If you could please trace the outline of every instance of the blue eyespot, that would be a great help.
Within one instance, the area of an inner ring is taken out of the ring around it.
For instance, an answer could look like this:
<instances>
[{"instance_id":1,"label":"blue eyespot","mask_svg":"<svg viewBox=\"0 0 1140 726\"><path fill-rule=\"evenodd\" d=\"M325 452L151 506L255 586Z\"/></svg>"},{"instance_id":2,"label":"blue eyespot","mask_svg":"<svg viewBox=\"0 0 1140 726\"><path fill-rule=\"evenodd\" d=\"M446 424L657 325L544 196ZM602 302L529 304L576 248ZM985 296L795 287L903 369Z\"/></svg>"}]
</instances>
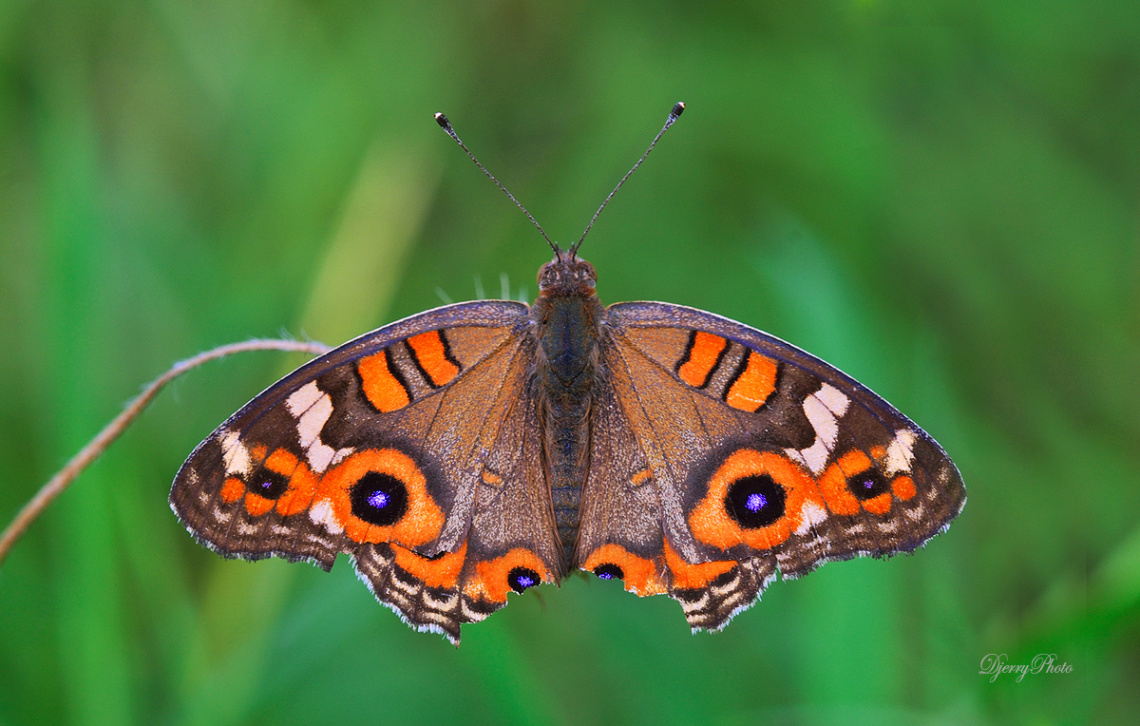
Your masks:
<instances>
[{"instance_id":1,"label":"blue eyespot","mask_svg":"<svg viewBox=\"0 0 1140 726\"><path fill-rule=\"evenodd\" d=\"M255 473L257 478L253 480L255 484L249 488L255 494L264 498L275 500L279 498L287 491L288 487L289 477L264 468Z\"/></svg>"},{"instance_id":2,"label":"blue eyespot","mask_svg":"<svg viewBox=\"0 0 1140 726\"><path fill-rule=\"evenodd\" d=\"M408 493L404 484L397 478L387 473L368 471L349 490L352 512L355 517L377 526L390 526L401 520L408 510Z\"/></svg>"},{"instance_id":3,"label":"blue eyespot","mask_svg":"<svg viewBox=\"0 0 1140 726\"><path fill-rule=\"evenodd\" d=\"M768 526L778 521L785 515L786 499L786 490L766 473L742 477L734 481L729 485L725 500L726 511L738 524L745 528L755 528Z\"/></svg>"},{"instance_id":4,"label":"blue eyespot","mask_svg":"<svg viewBox=\"0 0 1140 726\"><path fill-rule=\"evenodd\" d=\"M889 485L878 469L874 468L847 478L847 487L851 494L861 501L867 500L889 491Z\"/></svg>"},{"instance_id":5,"label":"blue eyespot","mask_svg":"<svg viewBox=\"0 0 1140 726\"><path fill-rule=\"evenodd\" d=\"M515 567L508 574L508 584L514 592L521 593L531 587L540 584L540 577L538 573L531 569L523 567Z\"/></svg>"},{"instance_id":6,"label":"blue eyespot","mask_svg":"<svg viewBox=\"0 0 1140 726\"><path fill-rule=\"evenodd\" d=\"M600 579L606 580L617 579L619 580L624 579L624 572L616 565L611 563L607 563L598 566L593 571L596 576Z\"/></svg>"},{"instance_id":7,"label":"blue eyespot","mask_svg":"<svg viewBox=\"0 0 1140 726\"><path fill-rule=\"evenodd\" d=\"M758 492L756 492L749 495L745 503L746 509L753 512L757 512L764 508L767 504L767 500L765 496Z\"/></svg>"}]
</instances>

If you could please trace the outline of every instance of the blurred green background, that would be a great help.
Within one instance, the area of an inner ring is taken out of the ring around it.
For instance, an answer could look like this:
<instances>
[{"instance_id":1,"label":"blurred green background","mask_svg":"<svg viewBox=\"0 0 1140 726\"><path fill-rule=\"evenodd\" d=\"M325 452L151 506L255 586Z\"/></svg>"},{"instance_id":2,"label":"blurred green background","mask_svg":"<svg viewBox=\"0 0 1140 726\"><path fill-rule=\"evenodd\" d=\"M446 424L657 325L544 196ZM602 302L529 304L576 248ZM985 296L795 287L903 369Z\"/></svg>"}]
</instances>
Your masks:
<instances>
[{"instance_id":1,"label":"blurred green background","mask_svg":"<svg viewBox=\"0 0 1140 726\"><path fill-rule=\"evenodd\" d=\"M831 564L804 580L776 584L721 634L692 636L675 601L632 597L615 584L582 577L523 596L482 624L467 627L458 651L436 635L414 633L372 599L343 559L329 576L304 564L227 562L195 544L166 506L169 483L185 455L225 417L304 358L258 352L215 363L180 380L37 522L0 571L0 723L235 724L455 722L534 723L1124 723L1140 711L1140 385L1140 16L1133 3L889 2L870 0L819 3L481 2L2 0L0 7L0 439L2 523L145 384L176 361L219 344L282 333L334 343L448 300L488 297L533 295L535 270L551 256L541 238L431 121L433 111L447 112L462 137L558 240L573 240L679 99L689 110L601 218L582 252L598 268L603 302L654 298L709 309L776 334L829 360L885 396L937 438L959 463L971 497L960 520L913 557ZM1050 652L1072 672L989 679L978 671L991 652L1018 664Z\"/></svg>"}]
</instances>

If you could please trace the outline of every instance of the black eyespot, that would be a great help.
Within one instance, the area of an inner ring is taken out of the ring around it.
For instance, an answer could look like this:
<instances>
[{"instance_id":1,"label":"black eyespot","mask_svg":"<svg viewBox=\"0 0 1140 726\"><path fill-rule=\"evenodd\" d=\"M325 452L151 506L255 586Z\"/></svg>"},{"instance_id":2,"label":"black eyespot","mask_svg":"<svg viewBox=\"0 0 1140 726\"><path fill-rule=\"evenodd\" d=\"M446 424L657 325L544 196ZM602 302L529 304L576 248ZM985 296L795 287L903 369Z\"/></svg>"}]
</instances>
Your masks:
<instances>
[{"instance_id":1,"label":"black eyespot","mask_svg":"<svg viewBox=\"0 0 1140 726\"><path fill-rule=\"evenodd\" d=\"M605 580L617 579L618 580L624 579L624 573L621 568L614 564L610 563L606 563L594 568L593 573L599 578Z\"/></svg>"},{"instance_id":2,"label":"black eyespot","mask_svg":"<svg viewBox=\"0 0 1140 726\"><path fill-rule=\"evenodd\" d=\"M521 593L531 587L540 584L540 577L538 573L531 569L523 567L514 567L508 574L507 580L509 585L514 592Z\"/></svg>"},{"instance_id":3,"label":"black eyespot","mask_svg":"<svg viewBox=\"0 0 1140 726\"><path fill-rule=\"evenodd\" d=\"M267 499L276 500L284 494L288 487L289 477L265 468L258 470L247 489L251 492Z\"/></svg>"},{"instance_id":4,"label":"black eyespot","mask_svg":"<svg viewBox=\"0 0 1140 726\"><path fill-rule=\"evenodd\" d=\"M766 474L761 474L743 477L733 482L729 487L725 499L725 506L729 515L744 528L757 528L771 525L781 519L785 513L786 493L783 487Z\"/></svg>"},{"instance_id":5,"label":"black eyespot","mask_svg":"<svg viewBox=\"0 0 1140 726\"><path fill-rule=\"evenodd\" d=\"M847 488L853 496L862 501L873 498L890 490L888 483L877 469L873 468L859 474L847 478Z\"/></svg>"},{"instance_id":6,"label":"black eyespot","mask_svg":"<svg viewBox=\"0 0 1140 726\"><path fill-rule=\"evenodd\" d=\"M351 513L358 518L376 526L390 526L399 521L408 510L408 496L406 486L392 475L380 472L370 471L360 478L350 489Z\"/></svg>"}]
</instances>

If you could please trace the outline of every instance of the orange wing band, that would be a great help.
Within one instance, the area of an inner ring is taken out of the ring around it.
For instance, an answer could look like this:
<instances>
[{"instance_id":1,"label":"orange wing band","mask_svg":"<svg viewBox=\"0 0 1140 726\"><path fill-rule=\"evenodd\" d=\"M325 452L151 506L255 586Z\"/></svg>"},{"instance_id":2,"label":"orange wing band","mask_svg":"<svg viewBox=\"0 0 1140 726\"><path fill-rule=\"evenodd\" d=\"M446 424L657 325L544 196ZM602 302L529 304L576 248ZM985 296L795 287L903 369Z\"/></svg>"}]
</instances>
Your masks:
<instances>
[{"instance_id":1,"label":"orange wing band","mask_svg":"<svg viewBox=\"0 0 1140 726\"><path fill-rule=\"evenodd\" d=\"M722 337L694 330L685 354L677 368L677 373L684 382L696 388L702 388L707 385L710 377L720 360L722 355L728 346L728 341Z\"/></svg>"},{"instance_id":2,"label":"orange wing band","mask_svg":"<svg viewBox=\"0 0 1140 726\"><path fill-rule=\"evenodd\" d=\"M713 561L695 564L691 564L682 559L666 542L664 547L665 561L672 576L672 587L676 589L693 589L706 587L719 576L730 570L737 564L733 561Z\"/></svg>"},{"instance_id":3,"label":"orange wing band","mask_svg":"<svg viewBox=\"0 0 1140 726\"><path fill-rule=\"evenodd\" d=\"M383 413L394 411L408 405L411 401L410 392L406 383L391 363L388 349L359 360L357 367L365 396L376 409Z\"/></svg>"},{"instance_id":4,"label":"orange wing band","mask_svg":"<svg viewBox=\"0 0 1140 726\"><path fill-rule=\"evenodd\" d=\"M752 412L757 411L774 391L776 386L777 366L776 361L749 350L746 365L739 373L726 392L725 401L730 407Z\"/></svg>"},{"instance_id":5,"label":"orange wing band","mask_svg":"<svg viewBox=\"0 0 1140 726\"><path fill-rule=\"evenodd\" d=\"M410 338L407 342L417 362L434 387L438 387L449 383L460 371L460 366L451 355L447 344L440 331L430 331Z\"/></svg>"}]
</instances>

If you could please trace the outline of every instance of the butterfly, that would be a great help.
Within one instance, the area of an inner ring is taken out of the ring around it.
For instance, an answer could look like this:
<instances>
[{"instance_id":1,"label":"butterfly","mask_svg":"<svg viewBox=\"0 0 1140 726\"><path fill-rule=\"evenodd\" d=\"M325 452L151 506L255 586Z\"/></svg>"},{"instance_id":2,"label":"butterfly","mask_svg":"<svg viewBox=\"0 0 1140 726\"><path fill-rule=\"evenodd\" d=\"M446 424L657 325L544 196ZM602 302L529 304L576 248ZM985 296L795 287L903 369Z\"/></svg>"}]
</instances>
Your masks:
<instances>
[{"instance_id":1,"label":"butterfly","mask_svg":"<svg viewBox=\"0 0 1140 726\"><path fill-rule=\"evenodd\" d=\"M774 577L796 578L831 560L909 552L949 526L965 504L965 489L957 468L933 439L883 399L832 366L771 335L708 312L660 302L599 303L594 267L577 255L583 238L565 250L549 240L556 256L539 270L539 295L533 304L485 300L443 306L382 327L311 361L252 399L197 447L179 470L170 492L171 507L196 539L226 557L307 560L328 571L343 552L379 601L417 630L436 631L458 645L461 625L481 620L508 603L508 596L585 569L640 596L666 594L678 601L692 630L718 630L755 601ZM685 107L678 103L636 168ZM444 116L436 120L467 151Z\"/></svg>"}]
</instances>

